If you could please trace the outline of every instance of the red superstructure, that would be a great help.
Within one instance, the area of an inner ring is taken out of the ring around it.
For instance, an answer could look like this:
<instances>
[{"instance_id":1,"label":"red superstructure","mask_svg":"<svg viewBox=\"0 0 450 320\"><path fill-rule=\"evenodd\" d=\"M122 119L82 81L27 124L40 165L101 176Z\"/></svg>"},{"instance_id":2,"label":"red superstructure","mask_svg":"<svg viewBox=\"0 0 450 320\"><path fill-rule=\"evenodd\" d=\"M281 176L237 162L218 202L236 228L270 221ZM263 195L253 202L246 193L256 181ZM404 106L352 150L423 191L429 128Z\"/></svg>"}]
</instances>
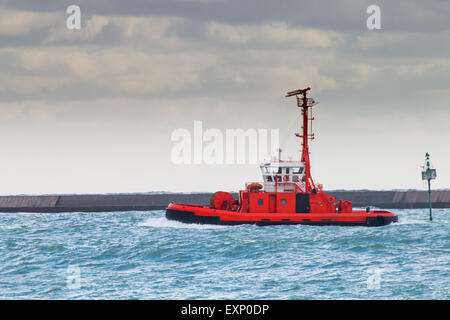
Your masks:
<instances>
[{"instance_id":1,"label":"red superstructure","mask_svg":"<svg viewBox=\"0 0 450 320\"><path fill-rule=\"evenodd\" d=\"M311 175L308 142L315 135L309 132L309 122L313 120L311 109L316 103L313 99L307 97L309 88L287 92L286 97L295 96L302 115L302 133L295 135L302 139L302 146L301 161L282 161L279 156L277 161L260 164L263 178L263 185L256 183L247 183L245 190L239 191L239 200L235 200L230 193L220 191L213 194L209 206L205 206L171 203L166 210L167 219L176 220L187 223L214 224L234 225L239 224L252 224L263 225L286 224L339 225L350 225L379 226L398 221L398 217L389 211L379 210L353 210L351 201L341 200L336 202L336 198L323 192L321 184L316 187Z\"/></svg>"}]
</instances>

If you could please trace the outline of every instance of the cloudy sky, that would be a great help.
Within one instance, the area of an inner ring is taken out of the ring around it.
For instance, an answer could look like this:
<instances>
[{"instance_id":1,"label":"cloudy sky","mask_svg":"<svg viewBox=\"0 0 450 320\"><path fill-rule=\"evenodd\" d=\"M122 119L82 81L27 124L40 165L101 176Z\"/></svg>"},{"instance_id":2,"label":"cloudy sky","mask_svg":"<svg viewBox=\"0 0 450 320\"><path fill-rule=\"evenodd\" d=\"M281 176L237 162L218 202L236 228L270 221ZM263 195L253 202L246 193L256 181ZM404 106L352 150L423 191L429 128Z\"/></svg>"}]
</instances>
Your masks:
<instances>
[{"instance_id":1,"label":"cloudy sky","mask_svg":"<svg viewBox=\"0 0 450 320\"><path fill-rule=\"evenodd\" d=\"M438 173L434 188L450 188L450 1L440 0L359 1L241 0L0 0L0 102L1 194L82 193L238 190L246 181L260 181L259 168L254 165L175 165L170 156L175 143L170 136L177 127L193 131L194 120L202 120L204 128L279 129L285 157L299 158L298 143L291 130L298 113L294 101L284 98L285 91L312 86L311 94L319 103L314 109L316 138L311 145L312 172L316 182L322 183L326 189L423 189L419 175L425 152L430 152ZM68 30L66 8L74 3L81 8L81 30ZM373 3L381 8L381 30L368 30L366 9Z\"/></svg>"}]
</instances>

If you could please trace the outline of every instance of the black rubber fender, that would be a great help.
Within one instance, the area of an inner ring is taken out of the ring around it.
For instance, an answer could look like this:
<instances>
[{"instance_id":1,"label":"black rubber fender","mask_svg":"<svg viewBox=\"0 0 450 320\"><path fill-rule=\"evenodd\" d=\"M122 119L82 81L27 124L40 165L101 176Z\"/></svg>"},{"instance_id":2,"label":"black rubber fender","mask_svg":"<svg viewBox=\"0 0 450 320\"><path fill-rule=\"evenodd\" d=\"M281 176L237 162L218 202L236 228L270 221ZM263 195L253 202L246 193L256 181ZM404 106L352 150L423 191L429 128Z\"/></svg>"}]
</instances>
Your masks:
<instances>
[{"instance_id":1,"label":"black rubber fender","mask_svg":"<svg viewBox=\"0 0 450 320\"><path fill-rule=\"evenodd\" d=\"M386 220L384 216L380 215L377 216L373 217L367 217L366 222L368 226L382 226L390 223Z\"/></svg>"}]
</instances>

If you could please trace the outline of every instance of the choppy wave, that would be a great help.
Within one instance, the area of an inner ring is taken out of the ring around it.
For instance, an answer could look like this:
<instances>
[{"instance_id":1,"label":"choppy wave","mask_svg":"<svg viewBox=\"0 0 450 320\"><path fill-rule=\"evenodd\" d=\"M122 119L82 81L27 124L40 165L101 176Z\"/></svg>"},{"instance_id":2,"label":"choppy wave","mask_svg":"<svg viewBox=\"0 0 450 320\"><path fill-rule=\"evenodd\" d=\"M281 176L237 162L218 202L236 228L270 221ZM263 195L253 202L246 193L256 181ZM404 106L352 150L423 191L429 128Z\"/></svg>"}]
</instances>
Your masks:
<instances>
[{"instance_id":1,"label":"choppy wave","mask_svg":"<svg viewBox=\"0 0 450 320\"><path fill-rule=\"evenodd\" d=\"M166 220L163 211L140 212L35 214L7 213L0 215L0 298L41 299L361 299L450 299L450 209L437 209L433 211L434 221L428 222L428 211L423 209L408 210L394 210L399 216L399 223L377 228L325 226L282 226L260 227L248 225L230 227L187 224Z\"/></svg>"}]
</instances>

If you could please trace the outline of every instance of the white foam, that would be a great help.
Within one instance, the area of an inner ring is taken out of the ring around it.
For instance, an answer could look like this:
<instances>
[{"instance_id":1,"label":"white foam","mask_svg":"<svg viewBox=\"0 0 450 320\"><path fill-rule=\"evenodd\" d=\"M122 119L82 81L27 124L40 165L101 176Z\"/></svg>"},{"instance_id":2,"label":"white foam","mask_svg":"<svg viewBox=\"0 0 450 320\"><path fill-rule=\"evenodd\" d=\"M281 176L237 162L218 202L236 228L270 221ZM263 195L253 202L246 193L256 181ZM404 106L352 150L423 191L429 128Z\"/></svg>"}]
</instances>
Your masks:
<instances>
[{"instance_id":1,"label":"white foam","mask_svg":"<svg viewBox=\"0 0 450 320\"><path fill-rule=\"evenodd\" d=\"M226 226L211 225L193 224L189 224L167 219L168 218L162 217L149 217L146 221L138 223L138 226L150 227L165 228L178 228L201 229L206 229L225 228Z\"/></svg>"},{"instance_id":2,"label":"white foam","mask_svg":"<svg viewBox=\"0 0 450 320\"><path fill-rule=\"evenodd\" d=\"M399 222L392 225L421 225L428 224L429 222L428 220L424 219L421 220L416 218L411 218L409 219L405 217L400 218L399 216Z\"/></svg>"}]
</instances>

